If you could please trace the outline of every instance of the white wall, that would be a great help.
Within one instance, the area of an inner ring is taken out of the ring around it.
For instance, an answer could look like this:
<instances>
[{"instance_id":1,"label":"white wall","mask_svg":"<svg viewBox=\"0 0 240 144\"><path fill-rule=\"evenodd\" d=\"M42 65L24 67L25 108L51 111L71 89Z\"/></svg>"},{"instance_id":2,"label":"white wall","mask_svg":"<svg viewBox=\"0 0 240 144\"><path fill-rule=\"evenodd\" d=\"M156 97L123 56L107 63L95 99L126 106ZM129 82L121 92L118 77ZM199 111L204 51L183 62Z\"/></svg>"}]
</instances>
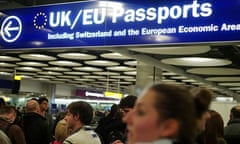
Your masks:
<instances>
[{"instance_id":1,"label":"white wall","mask_svg":"<svg viewBox=\"0 0 240 144\"><path fill-rule=\"evenodd\" d=\"M76 87L70 85L58 84L56 86L56 94L54 95L59 96L66 96L64 97L68 96L66 97L71 96L75 96L76 91Z\"/></svg>"},{"instance_id":2,"label":"white wall","mask_svg":"<svg viewBox=\"0 0 240 144\"><path fill-rule=\"evenodd\" d=\"M225 127L229 119L230 111L233 106L237 105L237 103L235 102L229 103L231 102L212 102L211 107L210 105L210 109L214 110L221 114L222 117L224 121L224 122Z\"/></svg>"},{"instance_id":3,"label":"white wall","mask_svg":"<svg viewBox=\"0 0 240 144\"><path fill-rule=\"evenodd\" d=\"M28 80L28 79L26 80L21 80L20 89L20 91L25 92L31 92L42 93L46 93L47 89L46 87L47 85L45 84L48 84L40 81Z\"/></svg>"}]
</instances>

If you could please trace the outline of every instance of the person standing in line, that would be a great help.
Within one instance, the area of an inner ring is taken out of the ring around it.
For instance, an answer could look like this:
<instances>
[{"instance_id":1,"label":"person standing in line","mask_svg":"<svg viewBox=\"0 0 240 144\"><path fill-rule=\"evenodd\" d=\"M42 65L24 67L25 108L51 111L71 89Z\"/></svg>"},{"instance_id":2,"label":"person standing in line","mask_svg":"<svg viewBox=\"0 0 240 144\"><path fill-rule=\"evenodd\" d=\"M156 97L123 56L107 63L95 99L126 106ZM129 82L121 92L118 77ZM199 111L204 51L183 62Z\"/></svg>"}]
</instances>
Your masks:
<instances>
[{"instance_id":1,"label":"person standing in line","mask_svg":"<svg viewBox=\"0 0 240 144\"><path fill-rule=\"evenodd\" d=\"M40 108L38 102L35 100L29 100L26 105L25 112L26 112L23 118L23 127L25 134L27 144L49 144L51 140L51 135L49 132L49 128L46 119L40 113Z\"/></svg>"},{"instance_id":2,"label":"person standing in line","mask_svg":"<svg viewBox=\"0 0 240 144\"><path fill-rule=\"evenodd\" d=\"M224 139L224 123L222 118L220 114L217 112L213 110L209 110L210 118L207 119L206 123L206 127L204 133L204 144L227 144L225 140Z\"/></svg>"},{"instance_id":3,"label":"person standing in line","mask_svg":"<svg viewBox=\"0 0 240 144\"><path fill-rule=\"evenodd\" d=\"M196 120L197 124L196 131L196 140L197 144L204 144L204 132L206 128L206 123L209 118L210 118L209 107L211 103L212 98L212 94L210 90L206 88L200 87L196 87L190 90L193 96L194 96L194 100L196 113Z\"/></svg>"},{"instance_id":4,"label":"person standing in line","mask_svg":"<svg viewBox=\"0 0 240 144\"><path fill-rule=\"evenodd\" d=\"M130 112L132 111L134 107L137 100L137 97L133 95L129 95L127 96L122 99L121 100L119 104L120 111L122 112L123 116L123 118ZM112 144L122 144L122 143L127 141L127 130L126 128L124 135L122 139L120 141L119 139L113 142Z\"/></svg>"},{"instance_id":5,"label":"person standing in line","mask_svg":"<svg viewBox=\"0 0 240 144\"><path fill-rule=\"evenodd\" d=\"M14 108L15 107L9 106L4 106L0 108L0 128L3 132L4 131L11 141L12 144L26 144L26 143L23 131L22 130L18 125L13 123L15 121L16 117L16 112Z\"/></svg>"},{"instance_id":6,"label":"person standing in line","mask_svg":"<svg viewBox=\"0 0 240 144\"><path fill-rule=\"evenodd\" d=\"M51 114L48 113L49 105L48 99L45 97L40 97L38 100L38 101L40 108L40 114L44 117L46 118L48 126L49 126L50 133L53 135L54 131L54 122L52 118Z\"/></svg>"},{"instance_id":7,"label":"person standing in line","mask_svg":"<svg viewBox=\"0 0 240 144\"><path fill-rule=\"evenodd\" d=\"M238 105L239 106L235 106L231 109L230 118L230 119L227 125L224 130L224 137L228 144L236 144L240 142L240 106Z\"/></svg>"},{"instance_id":8,"label":"person standing in line","mask_svg":"<svg viewBox=\"0 0 240 144\"><path fill-rule=\"evenodd\" d=\"M64 140L63 144L101 144L101 143L100 139L96 133L88 126L87 125L91 123L93 116L93 109L90 104L86 103L87 102L77 101L79 102L74 102L69 105L67 109L67 113L64 119L66 120L68 129L70 129L72 130L72 134Z\"/></svg>"},{"instance_id":9,"label":"person standing in line","mask_svg":"<svg viewBox=\"0 0 240 144\"><path fill-rule=\"evenodd\" d=\"M190 92L187 88L173 85L161 84L155 84L150 87L144 91L138 99L133 110L129 112L123 119L127 123L128 135L128 144L193 144L195 135L196 123L194 99Z\"/></svg>"}]
</instances>

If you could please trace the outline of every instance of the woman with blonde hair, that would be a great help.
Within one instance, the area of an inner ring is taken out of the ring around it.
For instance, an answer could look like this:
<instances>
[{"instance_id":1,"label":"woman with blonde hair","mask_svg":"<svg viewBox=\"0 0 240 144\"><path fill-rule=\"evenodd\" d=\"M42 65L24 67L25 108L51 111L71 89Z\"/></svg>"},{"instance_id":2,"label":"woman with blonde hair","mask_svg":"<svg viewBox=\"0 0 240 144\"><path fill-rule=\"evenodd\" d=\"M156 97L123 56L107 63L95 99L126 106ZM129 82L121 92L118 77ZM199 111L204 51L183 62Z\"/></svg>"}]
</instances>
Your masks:
<instances>
[{"instance_id":1,"label":"woman with blonde hair","mask_svg":"<svg viewBox=\"0 0 240 144\"><path fill-rule=\"evenodd\" d=\"M57 125L55 129L55 142L54 140L53 144L62 144L65 139L70 135L70 130L68 130L66 121L63 119L64 120L60 120L57 124Z\"/></svg>"}]
</instances>

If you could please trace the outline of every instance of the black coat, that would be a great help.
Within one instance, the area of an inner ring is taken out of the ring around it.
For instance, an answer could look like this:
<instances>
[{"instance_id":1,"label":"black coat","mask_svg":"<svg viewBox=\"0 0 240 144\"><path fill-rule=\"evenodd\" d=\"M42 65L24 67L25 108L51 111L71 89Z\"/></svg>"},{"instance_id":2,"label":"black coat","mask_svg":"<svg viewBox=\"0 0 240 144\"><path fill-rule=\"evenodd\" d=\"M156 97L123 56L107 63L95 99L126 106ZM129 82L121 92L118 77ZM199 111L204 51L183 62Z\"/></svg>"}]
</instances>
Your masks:
<instances>
[{"instance_id":1,"label":"black coat","mask_svg":"<svg viewBox=\"0 0 240 144\"><path fill-rule=\"evenodd\" d=\"M26 113L23 118L23 128L25 133L26 141L27 144L49 144L51 140L51 133L50 135L49 130L46 118L45 118L39 114L35 113Z\"/></svg>"},{"instance_id":2,"label":"black coat","mask_svg":"<svg viewBox=\"0 0 240 144\"><path fill-rule=\"evenodd\" d=\"M225 127L224 132L224 137L228 144L238 144L240 141L240 119L234 119L230 121L229 121L228 125Z\"/></svg>"}]
</instances>

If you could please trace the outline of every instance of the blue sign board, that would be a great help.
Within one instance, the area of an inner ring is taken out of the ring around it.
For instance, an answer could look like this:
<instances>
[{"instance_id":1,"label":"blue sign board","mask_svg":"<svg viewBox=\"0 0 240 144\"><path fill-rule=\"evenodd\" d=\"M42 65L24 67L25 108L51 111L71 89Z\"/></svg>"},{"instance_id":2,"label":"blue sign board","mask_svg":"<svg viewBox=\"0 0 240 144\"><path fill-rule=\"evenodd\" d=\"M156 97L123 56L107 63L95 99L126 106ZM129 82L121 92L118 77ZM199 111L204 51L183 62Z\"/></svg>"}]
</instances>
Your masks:
<instances>
[{"instance_id":1,"label":"blue sign board","mask_svg":"<svg viewBox=\"0 0 240 144\"><path fill-rule=\"evenodd\" d=\"M114 1L93 1L70 3L56 5L52 5L0 11L0 49L33 48L79 47L110 46L137 45L164 45L211 43L220 42L240 42L240 0L233 0L229 1L225 0L165 0L157 1L153 0L135 1L116 0Z\"/></svg>"}]
</instances>

